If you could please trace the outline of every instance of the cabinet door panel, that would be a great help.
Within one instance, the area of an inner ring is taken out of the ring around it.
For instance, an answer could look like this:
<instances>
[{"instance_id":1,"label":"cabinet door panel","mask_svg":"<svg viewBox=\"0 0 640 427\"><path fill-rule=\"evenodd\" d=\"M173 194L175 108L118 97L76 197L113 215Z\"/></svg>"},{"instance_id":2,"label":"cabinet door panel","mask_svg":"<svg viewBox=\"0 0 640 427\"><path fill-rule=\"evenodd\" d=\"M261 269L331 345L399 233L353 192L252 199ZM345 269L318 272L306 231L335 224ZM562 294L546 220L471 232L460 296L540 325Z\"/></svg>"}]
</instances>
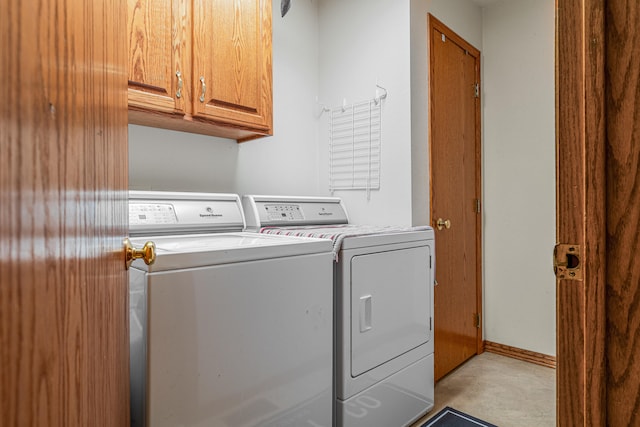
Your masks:
<instances>
[{"instance_id":1,"label":"cabinet door panel","mask_svg":"<svg viewBox=\"0 0 640 427\"><path fill-rule=\"evenodd\" d=\"M188 70L184 70L182 56L186 51L186 34L187 0L128 0L129 73L129 106L156 111L169 112L184 111ZM178 70L183 83L178 97L179 82Z\"/></svg>"},{"instance_id":2,"label":"cabinet door panel","mask_svg":"<svg viewBox=\"0 0 640 427\"><path fill-rule=\"evenodd\" d=\"M194 115L240 126L247 126L270 132L271 126L272 81L271 74L271 0L194 0L193 36L194 47L193 90ZM202 77L206 86L203 92Z\"/></svg>"}]
</instances>

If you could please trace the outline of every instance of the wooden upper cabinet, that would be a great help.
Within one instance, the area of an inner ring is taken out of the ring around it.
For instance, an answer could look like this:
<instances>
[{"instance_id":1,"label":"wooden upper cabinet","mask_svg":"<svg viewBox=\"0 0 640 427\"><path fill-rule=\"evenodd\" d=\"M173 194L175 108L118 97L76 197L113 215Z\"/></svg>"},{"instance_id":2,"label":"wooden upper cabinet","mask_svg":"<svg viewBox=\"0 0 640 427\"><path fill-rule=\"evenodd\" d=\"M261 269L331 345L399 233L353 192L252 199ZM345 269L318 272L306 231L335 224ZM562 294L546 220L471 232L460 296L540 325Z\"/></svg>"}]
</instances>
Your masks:
<instances>
[{"instance_id":1,"label":"wooden upper cabinet","mask_svg":"<svg viewBox=\"0 0 640 427\"><path fill-rule=\"evenodd\" d=\"M186 42L185 38L187 13L185 0L128 0L128 12L129 68L128 72L129 84L129 106L155 111L172 113L185 111L185 70L183 56L186 52Z\"/></svg>"},{"instance_id":2,"label":"wooden upper cabinet","mask_svg":"<svg viewBox=\"0 0 640 427\"><path fill-rule=\"evenodd\" d=\"M236 139L240 141L272 134L272 53L271 0L129 0L128 20L129 46L129 122L133 123Z\"/></svg>"},{"instance_id":3,"label":"wooden upper cabinet","mask_svg":"<svg viewBox=\"0 0 640 427\"><path fill-rule=\"evenodd\" d=\"M194 115L241 125L245 124L267 132L271 127L271 104L272 100L271 69L271 2L256 0L195 0L193 33L194 51L193 71L194 83Z\"/></svg>"}]
</instances>

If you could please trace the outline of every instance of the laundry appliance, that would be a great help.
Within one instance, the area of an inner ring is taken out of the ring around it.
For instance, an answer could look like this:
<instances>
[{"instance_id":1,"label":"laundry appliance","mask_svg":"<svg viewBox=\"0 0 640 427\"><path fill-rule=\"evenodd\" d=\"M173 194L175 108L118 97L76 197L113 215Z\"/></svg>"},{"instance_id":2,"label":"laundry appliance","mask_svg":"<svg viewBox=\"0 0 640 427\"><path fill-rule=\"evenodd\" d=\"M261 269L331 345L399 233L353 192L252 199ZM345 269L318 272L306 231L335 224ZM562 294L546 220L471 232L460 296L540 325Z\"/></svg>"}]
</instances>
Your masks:
<instances>
[{"instance_id":1,"label":"laundry appliance","mask_svg":"<svg viewBox=\"0 0 640 427\"><path fill-rule=\"evenodd\" d=\"M340 427L392 427L408 426L432 408L434 403L434 385L433 294L435 255L434 233L431 227L360 226L349 224L347 212L339 197L295 197L250 195L242 198L248 229L269 235L302 236L331 239L334 246L334 305L335 315L334 348L335 352L334 375L334 396L335 426Z\"/></svg>"},{"instance_id":2,"label":"laundry appliance","mask_svg":"<svg viewBox=\"0 0 640 427\"><path fill-rule=\"evenodd\" d=\"M151 240L156 245L156 260L151 266L135 259L130 270L130 331L131 417L133 426L263 427L314 426L330 427L332 423L332 246L327 240L261 235L242 231L245 225L240 198L236 195L223 194L131 191L129 201L130 236L135 247Z\"/></svg>"}]
</instances>

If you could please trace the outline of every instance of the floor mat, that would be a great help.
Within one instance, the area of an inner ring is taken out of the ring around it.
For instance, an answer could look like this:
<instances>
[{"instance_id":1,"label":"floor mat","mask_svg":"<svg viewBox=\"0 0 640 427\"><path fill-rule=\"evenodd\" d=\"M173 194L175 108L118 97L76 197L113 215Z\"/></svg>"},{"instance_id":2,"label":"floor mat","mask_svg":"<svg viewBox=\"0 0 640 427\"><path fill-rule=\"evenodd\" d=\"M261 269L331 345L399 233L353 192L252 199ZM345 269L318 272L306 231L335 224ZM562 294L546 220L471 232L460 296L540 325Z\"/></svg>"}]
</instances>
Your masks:
<instances>
[{"instance_id":1,"label":"floor mat","mask_svg":"<svg viewBox=\"0 0 640 427\"><path fill-rule=\"evenodd\" d=\"M493 424L491 424L449 407L446 407L432 418L422 425L422 427L498 427Z\"/></svg>"}]
</instances>

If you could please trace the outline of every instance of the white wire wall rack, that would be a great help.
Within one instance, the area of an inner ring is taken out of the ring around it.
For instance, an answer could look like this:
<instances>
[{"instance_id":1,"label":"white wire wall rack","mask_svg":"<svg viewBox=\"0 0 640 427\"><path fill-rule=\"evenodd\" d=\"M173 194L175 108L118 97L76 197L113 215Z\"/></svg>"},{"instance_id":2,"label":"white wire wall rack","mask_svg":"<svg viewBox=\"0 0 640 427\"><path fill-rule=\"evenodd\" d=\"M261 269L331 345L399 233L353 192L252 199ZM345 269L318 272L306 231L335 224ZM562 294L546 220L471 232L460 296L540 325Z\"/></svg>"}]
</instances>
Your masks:
<instances>
[{"instance_id":1,"label":"white wire wall rack","mask_svg":"<svg viewBox=\"0 0 640 427\"><path fill-rule=\"evenodd\" d=\"M382 99L386 99L387 93L382 87L377 86L384 90L384 94L371 100L330 109L329 136L329 157L330 161L329 188L332 194L335 190L365 190L369 199L371 190L380 190L381 142L381 133Z\"/></svg>"}]
</instances>

